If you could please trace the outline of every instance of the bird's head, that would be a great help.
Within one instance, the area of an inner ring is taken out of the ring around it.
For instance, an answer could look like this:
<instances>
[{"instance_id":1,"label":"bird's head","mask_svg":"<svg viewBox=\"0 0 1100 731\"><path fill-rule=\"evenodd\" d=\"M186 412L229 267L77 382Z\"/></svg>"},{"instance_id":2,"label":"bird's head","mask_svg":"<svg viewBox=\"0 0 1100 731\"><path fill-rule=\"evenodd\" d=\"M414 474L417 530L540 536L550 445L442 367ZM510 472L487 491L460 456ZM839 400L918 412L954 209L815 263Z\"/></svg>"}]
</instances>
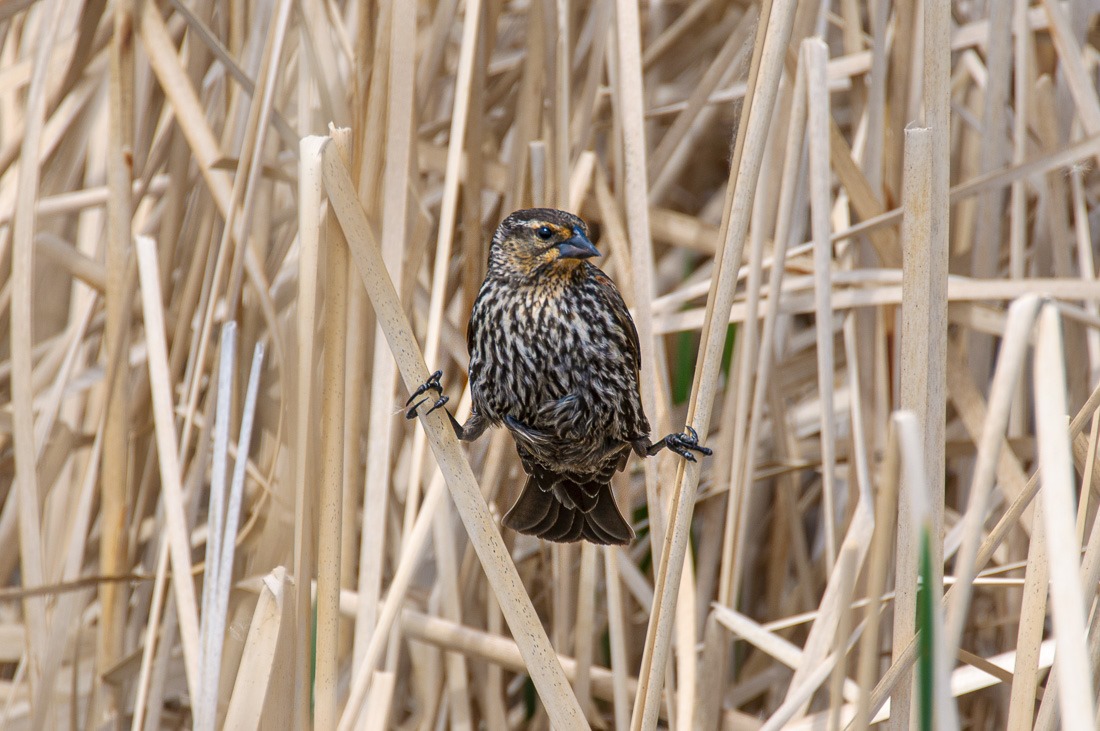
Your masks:
<instances>
[{"instance_id":1,"label":"bird's head","mask_svg":"<svg viewBox=\"0 0 1100 731\"><path fill-rule=\"evenodd\" d=\"M588 237L588 228L580 218L570 213L555 209L538 208L515 211L505 218L495 233L490 250L490 265L501 268L504 273L526 277L542 274L565 274L574 270L583 260L600 254Z\"/></svg>"}]
</instances>

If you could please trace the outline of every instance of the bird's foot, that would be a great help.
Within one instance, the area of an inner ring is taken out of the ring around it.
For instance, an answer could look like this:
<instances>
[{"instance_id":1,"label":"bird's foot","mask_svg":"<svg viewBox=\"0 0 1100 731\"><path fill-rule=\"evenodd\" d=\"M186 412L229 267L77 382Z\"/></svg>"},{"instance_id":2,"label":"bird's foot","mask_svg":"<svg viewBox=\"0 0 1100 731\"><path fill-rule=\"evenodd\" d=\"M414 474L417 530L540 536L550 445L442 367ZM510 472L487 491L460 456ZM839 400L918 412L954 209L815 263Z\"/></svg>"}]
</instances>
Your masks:
<instances>
[{"instance_id":1,"label":"bird's foot","mask_svg":"<svg viewBox=\"0 0 1100 731\"><path fill-rule=\"evenodd\" d=\"M655 455L661 448L667 448L687 460L693 462L697 461L692 451L708 456L712 454L712 450L699 444L697 431L690 426L687 426L685 432L669 434L660 441L654 444L648 451L649 456Z\"/></svg>"},{"instance_id":2,"label":"bird's foot","mask_svg":"<svg viewBox=\"0 0 1100 731\"><path fill-rule=\"evenodd\" d=\"M423 383L413 392L406 402L405 406L409 407L405 414L406 418L410 420L416 418L418 407L430 400L430 397L426 397L418 401L410 406L414 399L430 391L434 391L441 395L434 403L430 409L424 413L429 414L437 409L442 407L449 401L449 397L442 395L442 388L441 384L442 370L437 370Z\"/></svg>"}]
</instances>

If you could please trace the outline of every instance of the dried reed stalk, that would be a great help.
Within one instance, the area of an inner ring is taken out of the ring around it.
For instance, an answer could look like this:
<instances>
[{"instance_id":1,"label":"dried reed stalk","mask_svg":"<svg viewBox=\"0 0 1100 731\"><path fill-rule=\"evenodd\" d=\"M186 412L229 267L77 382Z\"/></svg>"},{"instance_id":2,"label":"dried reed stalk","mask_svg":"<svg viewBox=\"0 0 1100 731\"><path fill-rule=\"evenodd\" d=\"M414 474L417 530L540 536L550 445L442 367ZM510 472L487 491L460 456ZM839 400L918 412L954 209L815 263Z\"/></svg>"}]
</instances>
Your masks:
<instances>
[{"instance_id":1,"label":"dried reed stalk","mask_svg":"<svg viewBox=\"0 0 1100 731\"><path fill-rule=\"evenodd\" d=\"M452 497L493 586L505 617L515 634L522 634L527 640L520 645L533 680L544 699L552 721L566 729L584 724L583 715L555 657L510 559L505 557L506 549L478 490L468 463L459 451L457 440L445 416L438 412L421 417L435 455L452 491ZM388 276L366 219L352 191L350 178L330 145L320 151L327 193L347 236L352 256L374 305L407 387L413 388L428 377L428 372ZM354 713L355 704L349 701Z\"/></svg>"},{"instance_id":2,"label":"dried reed stalk","mask_svg":"<svg viewBox=\"0 0 1100 731\"><path fill-rule=\"evenodd\" d=\"M1084 2L718 2L326 0L43 3L0 8L0 665L0 727L467 728L866 728L936 720L937 728L1094 728L1100 611L1093 607L1099 574L1100 284L1095 270L1100 148L1097 9ZM505 429L459 448L439 413L408 424L398 408L429 367L440 369L458 419L471 409L464 330L497 222L516 207L561 205L585 217L639 327L642 396L656 438L690 423L715 453L692 466L665 452L616 475L616 499L640 537L627 548L549 547L498 525L524 477ZM344 126L343 151L319 133ZM234 356L262 348L263 366Z\"/></svg>"}]
</instances>

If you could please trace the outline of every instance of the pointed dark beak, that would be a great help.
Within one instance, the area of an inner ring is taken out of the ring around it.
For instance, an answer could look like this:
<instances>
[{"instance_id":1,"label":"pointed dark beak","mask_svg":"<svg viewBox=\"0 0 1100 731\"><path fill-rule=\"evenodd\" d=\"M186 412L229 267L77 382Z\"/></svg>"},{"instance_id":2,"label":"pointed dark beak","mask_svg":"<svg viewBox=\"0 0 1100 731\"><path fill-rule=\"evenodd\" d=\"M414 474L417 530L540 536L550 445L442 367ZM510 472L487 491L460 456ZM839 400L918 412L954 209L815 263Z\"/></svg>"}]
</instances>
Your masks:
<instances>
[{"instance_id":1,"label":"pointed dark beak","mask_svg":"<svg viewBox=\"0 0 1100 731\"><path fill-rule=\"evenodd\" d=\"M581 230L574 228L573 231L574 235L569 239L558 244L561 259L562 258L568 258L583 259L596 256L600 256L600 253L588 238Z\"/></svg>"}]
</instances>

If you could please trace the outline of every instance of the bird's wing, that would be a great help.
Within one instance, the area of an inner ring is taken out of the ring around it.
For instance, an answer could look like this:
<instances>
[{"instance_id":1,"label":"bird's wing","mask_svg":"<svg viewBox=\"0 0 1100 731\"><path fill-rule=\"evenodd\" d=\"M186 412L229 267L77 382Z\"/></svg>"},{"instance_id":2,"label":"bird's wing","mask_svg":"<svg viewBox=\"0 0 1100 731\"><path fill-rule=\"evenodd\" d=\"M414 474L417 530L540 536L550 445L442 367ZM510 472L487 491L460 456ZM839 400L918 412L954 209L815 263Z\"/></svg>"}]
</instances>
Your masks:
<instances>
[{"instance_id":1,"label":"bird's wing","mask_svg":"<svg viewBox=\"0 0 1100 731\"><path fill-rule=\"evenodd\" d=\"M480 318L475 315L477 315L479 296L475 301L471 310L471 315L468 324L466 338L468 354L472 355Z\"/></svg>"},{"instance_id":2,"label":"bird's wing","mask_svg":"<svg viewBox=\"0 0 1100 731\"><path fill-rule=\"evenodd\" d=\"M471 308L470 320L468 324L466 341L468 354L473 355L474 345L477 341L477 334L480 327L483 326L484 313L478 313L485 306L484 301L489 295L490 288L488 277L482 284Z\"/></svg>"},{"instance_id":3,"label":"bird's wing","mask_svg":"<svg viewBox=\"0 0 1100 731\"><path fill-rule=\"evenodd\" d=\"M593 279L597 285L598 290L604 298L612 315L627 337L631 348L631 354L636 374L640 369L640 346L638 333L636 327L623 298L612 280L604 272L593 266Z\"/></svg>"}]
</instances>

